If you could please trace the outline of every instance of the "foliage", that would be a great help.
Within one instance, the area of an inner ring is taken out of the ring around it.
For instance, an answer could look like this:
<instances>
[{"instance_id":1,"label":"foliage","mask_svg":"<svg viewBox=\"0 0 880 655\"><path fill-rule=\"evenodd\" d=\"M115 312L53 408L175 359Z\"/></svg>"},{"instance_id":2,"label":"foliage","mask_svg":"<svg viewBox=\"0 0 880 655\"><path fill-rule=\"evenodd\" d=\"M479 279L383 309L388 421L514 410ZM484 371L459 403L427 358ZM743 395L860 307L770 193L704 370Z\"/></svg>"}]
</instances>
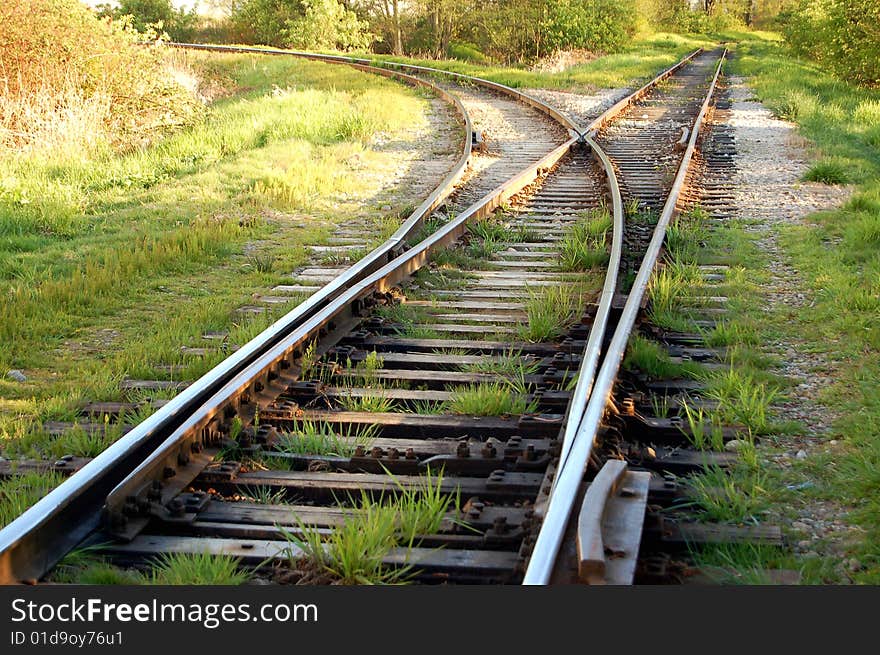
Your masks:
<instances>
[{"instance_id":1,"label":"foliage","mask_svg":"<svg viewBox=\"0 0 880 655\"><path fill-rule=\"evenodd\" d=\"M92 151L111 146L128 147L141 144L170 129L194 123L202 115L202 106L193 94L174 79L166 63L163 48L139 46L141 35L125 20L100 19L77 0L13 0L0 3L0 84L4 90L0 98L0 150L63 150L69 152Z\"/></svg>"},{"instance_id":2,"label":"foliage","mask_svg":"<svg viewBox=\"0 0 880 655\"><path fill-rule=\"evenodd\" d=\"M147 32L153 29L167 34L172 41L189 41L192 37L197 19L197 14L194 8L188 12L183 8L175 9L171 0L119 0L119 6L112 9L103 9L101 13L117 18L131 15L133 27L140 32Z\"/></svg>"},{"instance_id":3,"label":"foliage","mask_svg":"<svg viewBox=\"0 0 880 655\"><path fill-rule=\"evenodd\" d=\"M801 0L797 6L782 16L785 36L797 53L811 57L844 79L866 86L880 86L880 4L874 0Z\"/></svg>"},{"instance_id":4,"label":"foliage","mask_svg":"<svg viewBox=\"0 0 880 655\"><path fill-rule=\"evenodd\" d=\"M302 0L303 14L293 19L287 19L284 32L286 44L291 47L317 50L326 49L348 50L353 49L366 48L372 40L372 35L367 31L368 25L365 21L361 21L353 11L348 11L338 0Z\"/></svg>"}]
</instances>

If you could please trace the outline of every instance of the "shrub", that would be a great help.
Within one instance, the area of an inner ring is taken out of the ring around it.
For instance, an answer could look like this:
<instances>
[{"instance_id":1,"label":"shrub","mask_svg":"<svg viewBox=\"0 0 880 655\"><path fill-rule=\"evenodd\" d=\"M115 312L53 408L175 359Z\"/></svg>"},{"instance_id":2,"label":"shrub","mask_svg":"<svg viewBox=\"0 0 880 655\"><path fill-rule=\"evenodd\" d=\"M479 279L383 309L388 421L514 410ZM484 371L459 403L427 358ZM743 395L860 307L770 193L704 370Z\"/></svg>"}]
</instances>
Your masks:
<instances>
[{"instance_id":1,"label":"shrub","mask_svg":"<svg viewBox=\"0 0 880 655\"><path fill-rule=\"evenodd\" d=\"M107 146L129 146L139 144L168 129L193 122L200 116L202 107L193 94L175 81L164 60L162 47L144 47L138 44L142 37L126 20L100 19L77 0L10 0L0 4L0 84L4 90L0 98L0 150L92 150Z\"/></svg>"},{"instance_id":2,"label":"shrub","mask_svg":"<svg viewBox=\"0 0 880 655\"><path fill-rule=\"evenodd\" d=\"M303 15L286 21L286 27L283 31L286 44L291 47L309 49L333 49L348 50L368 47L374 37L368 32L368 23L359 20L354 12L348 10L336 0L302 0Z\"/></svg>"},{"instance_id":3,"label":"shrub","mask_svg":"<svg viewBox=\"0 0 880 655\"><path fill-rule=\"evenodd\" d=\"M796 52L816 60L844 79L866 86L880 86L880 41L876 27L880 22L880 4L873 0L801 0L795 8L781 16L785 36Z\"/></svg>"}]
</instances>

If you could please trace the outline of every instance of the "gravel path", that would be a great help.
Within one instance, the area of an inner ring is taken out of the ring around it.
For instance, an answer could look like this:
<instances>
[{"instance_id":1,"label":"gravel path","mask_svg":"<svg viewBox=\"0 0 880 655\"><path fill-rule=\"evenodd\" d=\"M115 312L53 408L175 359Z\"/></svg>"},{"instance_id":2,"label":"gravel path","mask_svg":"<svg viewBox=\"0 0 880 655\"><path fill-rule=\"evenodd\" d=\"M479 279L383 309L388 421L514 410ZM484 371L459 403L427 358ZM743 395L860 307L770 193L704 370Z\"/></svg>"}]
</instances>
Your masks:
<instances>
[{"instance_id":1,"label":"gravel path","mask_svg":"<svg viewBox=\"0 0 880 655\"><path fill-rule=\"evenodd\" d=\"M556 108L573 120L585 126L618 101L631 92L627 87L617 89L603 89L591 94L584 94L564 91L541 89L523 89L524 92Z\"/></svg>"},{"instance_id":2,"label":"gravel path","mask_svg":"<svg viewBox=\"0 0 880 655\"><path fill-rule=\"evenodd\" d=\"M763 287L770 310L785 321L795 321L800 310L811 302L802 274L789 263L789 258L779 240L779 227L807 224L806 217L814 212L840 205L850 194L850 188L800 181L811 160L807 142L797 134L795 125L775 118L754 96L742 78L730 77L729 91L732 102L730 122L735 133L737 174L733 182L736 206L741 217L756 221L745 228L757 235L757 243L769 261L769 280ZM836 441L827 439L836 414L819 401L819 394L833 382L834 364L822 353L809 352L796 338L787 337L765 345L781 361L776 371L796 384L774 408L782 420L798 421L804 428L798 433L781 437L777 442L783 451L774 458L781 467L788 468L818 452L834 448ZM795 508L798 516L791 524L797 551L809 556L829 555L855 529L844 520L845 509L830 503L804 498L803 504ZM846 569L858 566L858 562L846 562L838 573L845 577Z\"/></svg>"}]
</instances>

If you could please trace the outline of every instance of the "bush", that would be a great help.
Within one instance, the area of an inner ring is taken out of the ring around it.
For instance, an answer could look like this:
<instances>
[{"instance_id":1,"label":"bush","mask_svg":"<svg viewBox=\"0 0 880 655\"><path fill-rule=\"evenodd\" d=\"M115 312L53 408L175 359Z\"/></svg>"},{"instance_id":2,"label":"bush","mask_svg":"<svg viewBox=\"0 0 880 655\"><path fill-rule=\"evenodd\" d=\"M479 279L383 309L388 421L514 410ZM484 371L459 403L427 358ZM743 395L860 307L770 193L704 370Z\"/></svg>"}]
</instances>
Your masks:
<instances>
[{"instance_id":1,"label":"bush","mask_svg":"<svg viewBox=\"0 0 880 655\"><path fill-rule=\"evenodd\" d=\"M163 48L138 46L141 37L128 22L100 19L77 0L7 0L0 5L0 54L3 94L0 98L0 150L37 149L88 151L107 146L129 146L141 143L168 129L193 122L200 116L202 107L193 94L174 81L163 58Z\"/></svg>"},{"instance_id":2,"label":"bush","mask_svg":"<svg viewBox=\"0 0 880 655\"><path fill-rule=\"evenodd\" d=\"M173 6L171 0L119 0L119 6L109 11L109 15L118 18L131 15L133 27L140 32L146 32L152 29L166 33L172 41L188 41L194 36L197 19L195 9L188 13L182 8L176 10Z\"/></svg>"},{"instance_id":3,"label":"bush","mask_svg":"<svg viewBox=\"0 0 880 655\"><path fill-rule=\"evenodd\" d=\"M814 59L842 78L866 86L880 86L880 9L880 4L875 0L801 0L797 7L780 16L786 38L797 53Z\"/></svg>"},{"instance_id":4,"label":"bush","mask_svg":"<svg viewBox=\"0 0 880 655\"><path fill-rule=\"evenodd\" d=\"M374 38L368 31L368 23L359 20L354 12L348 10L336 0L302 0L303 15L294 19L288 19L282 32L285 43L289 47L318 50L325 49L333 49L348 50L368 47Z\"/></svg>"},{"instance_id":5,"label":"bush","mask_svg":"<svg viewBox=\"0 0 880 655\"><path fill-rule=\"evenodd\" d=\"M590 0L584 1L562 0L555 4L545 23L547 38L546 47L548 51L576 48L584 48L594 51L605 52L619 50L634 33L636 25L636 16L635 7L631 0Z\"/></svg>"}]
</instances>

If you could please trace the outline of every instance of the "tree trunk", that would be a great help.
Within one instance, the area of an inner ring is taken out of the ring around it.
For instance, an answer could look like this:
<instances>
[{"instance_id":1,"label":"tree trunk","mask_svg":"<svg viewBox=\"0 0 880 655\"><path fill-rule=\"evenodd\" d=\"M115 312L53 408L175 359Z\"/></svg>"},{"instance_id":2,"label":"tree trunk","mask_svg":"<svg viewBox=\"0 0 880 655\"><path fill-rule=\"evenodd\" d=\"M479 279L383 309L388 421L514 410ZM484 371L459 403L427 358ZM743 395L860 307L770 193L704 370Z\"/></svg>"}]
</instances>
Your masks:
<instances>
[{"instance_id":1,"label":"tree trunk","mask_svg":"<svg viewBox=\"0 0 880 655\"><path fill-rule=\"evenodd\" d=\"M393 14L392 18L393 40L393 53L396 55L403 55L402 35L401 28L400 19L399 0L392 0L392 10Z\"/></svg>"}]
</instances>

